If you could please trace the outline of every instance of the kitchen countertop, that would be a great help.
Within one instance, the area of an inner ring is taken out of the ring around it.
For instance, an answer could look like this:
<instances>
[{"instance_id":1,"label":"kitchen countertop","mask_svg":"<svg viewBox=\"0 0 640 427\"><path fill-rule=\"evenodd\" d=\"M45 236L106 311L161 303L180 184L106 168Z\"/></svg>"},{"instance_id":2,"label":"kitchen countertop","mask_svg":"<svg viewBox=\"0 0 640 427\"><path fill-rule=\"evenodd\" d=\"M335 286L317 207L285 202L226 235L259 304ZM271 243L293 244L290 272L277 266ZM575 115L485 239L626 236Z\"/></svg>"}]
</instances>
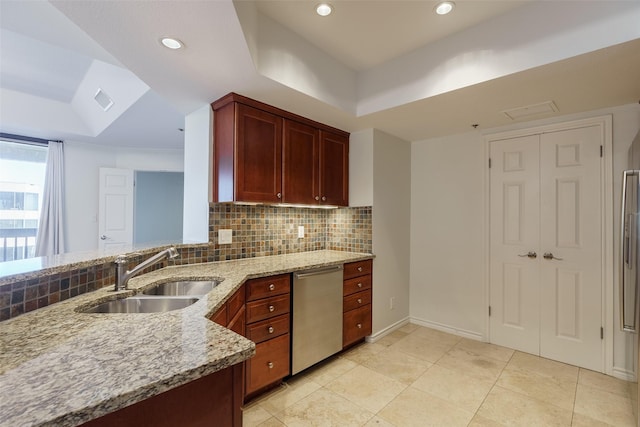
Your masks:
<instances>
[{"instance_id":1,"label":"kitchen countertop","mask_svg":"<svg viewBox=\"0 0 640 427\"><path fill-rule=\"evenodd\" d=\"M256 352L254 343L207 319L248 279L372 258L371 254L364 254L324 250L318 251L209 263L167 267L130 279L129 290L116 292L108 287L70 299L0 323L0 426L17 426L42 425L73 426L101 416L248 359ZM142 314L94 314L80 313L75 310L111 299L133 295L154 284L180 279L189 280L223 278L222 283L196 303L184 309L164 313Z\"/></svg>"}]
</instances>

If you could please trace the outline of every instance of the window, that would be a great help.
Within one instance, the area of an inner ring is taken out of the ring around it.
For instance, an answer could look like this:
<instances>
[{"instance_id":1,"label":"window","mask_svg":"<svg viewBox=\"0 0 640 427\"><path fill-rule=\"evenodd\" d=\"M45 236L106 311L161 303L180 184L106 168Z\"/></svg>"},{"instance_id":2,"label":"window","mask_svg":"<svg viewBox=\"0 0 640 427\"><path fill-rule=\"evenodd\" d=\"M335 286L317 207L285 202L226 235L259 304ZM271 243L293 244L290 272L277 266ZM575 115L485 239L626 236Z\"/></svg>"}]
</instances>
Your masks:
<instances>
[{"instance_id":1,"label":"window","mask_svg":"<svg viewBox=\"0 0 640 427\"><path fill-rule=\"evenodd\" d=\"M47 146L42 144L32 144L6 139L0 136L0 262L33 257L35 252L35 244L42 200L47 152Z\"/></svg>"}]
</instances>

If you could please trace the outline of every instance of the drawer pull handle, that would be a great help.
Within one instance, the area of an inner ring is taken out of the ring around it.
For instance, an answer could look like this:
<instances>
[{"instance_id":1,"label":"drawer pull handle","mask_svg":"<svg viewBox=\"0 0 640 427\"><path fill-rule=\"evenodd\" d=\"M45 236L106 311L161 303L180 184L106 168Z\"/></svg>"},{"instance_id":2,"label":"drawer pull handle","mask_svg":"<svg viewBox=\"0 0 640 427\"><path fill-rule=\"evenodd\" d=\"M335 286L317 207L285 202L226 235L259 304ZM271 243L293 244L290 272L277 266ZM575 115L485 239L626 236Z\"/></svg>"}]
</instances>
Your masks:
<instances>
[{"instance_id":1,"label":"drawer pull handle","mask_svg":"<svg viewBox=\"0 0 640 427\"><path fill-rule=\"evenodd\" d=\"M362 299L358 298L357 301L358 304L362 304Z\"/></svg>"},{"instance_id":2,"label":"drawer pull handle","mask_svg":"<svg viewBox=\"0 0 640 427\"><path fill-rule=\"evenodd\" d=\"M275 290L275 286L274 284L270 284L269 286L269 290L271 291Z\"/></svg>"},{"instance_id":3,"label":"drawer pull handle","mask_svg":"<svg viewBox=\"0 0 640 427\"><path fill-rule=\"evenodd\" d=\"M359 283L357 284L358 288L362 288L362 283Z\"/></svg>"},{"instance_id":4,"label":"drawer pull handle","mask_svg":"<svg viewBox=\"0 0 640 427\"><path fill-rule=\"evenodd\" d=\"M269 369L272 369L274 366L273 362L268 362L267 365Z\"/></svg>"},{"instance_id":5,"label":"drawer pull handle","mask_svg":"<svg viewBox=\"0 0 640 427\"><path fill-rule=\"evenodd\" d=\"M362 328L362 324L360 323L358 323L357 326L358 329L361 329Z\"/></svg>"},{"instance_id":6,"label":"drawer pull handle","mask_svg":"<svg viewBox=\"0 0 640 427\"><path fill-rule=\"evenodd\" d=\"M360 266L357 268L359 272L362 272L363 270L362 266Z\"/></svg>"},{"instance_id":7,"label":"drawer pull handle","mask_svg":"<svg viewBox=\"0 0 640 427\"><path fill-rule=\"evenodd\" d=\"M273 312L275 309L276 308L272 305L269 305L268 310L269 308L269 312Z\"/></svg>"},{"instance_id":8,"label":"drawer pull handle","mask_svg":"<svg viewBox=\"0 0 640 427\"><path fill-rule=\"evenodd\" d=\"M271 334L275 331L274 330L273 326L269 326L268 329L268 333Z\"/></svg>"}]
</instances>

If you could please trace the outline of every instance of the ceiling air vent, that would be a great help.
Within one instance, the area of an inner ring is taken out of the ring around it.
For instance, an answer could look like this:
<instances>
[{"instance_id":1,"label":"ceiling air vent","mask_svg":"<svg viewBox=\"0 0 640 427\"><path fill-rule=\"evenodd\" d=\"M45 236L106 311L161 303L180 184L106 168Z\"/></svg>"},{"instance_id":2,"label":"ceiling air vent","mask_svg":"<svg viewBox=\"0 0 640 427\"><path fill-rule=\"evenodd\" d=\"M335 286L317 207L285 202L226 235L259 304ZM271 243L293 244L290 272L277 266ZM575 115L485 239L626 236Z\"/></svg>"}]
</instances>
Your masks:
<instances>
[{"instance_id":1,"label":"ceiling air vent","mask_svg":"<svg viewBox=\"0 0 640 427\"><path fill-rule=\"evenodd\" d=\"M557 107L553 101L548 101L540 103L521 107L519 107L502 111L506 116L512 120L517 120L525 118L531 118L531 117L554 113L559 111Z\"/></svg>"},{"instance_id":2,"label":"ceiling air vent","mask_svg":"<svg viewBox=\"0 0 640 427\"><path fill-rule=\"evenodd\" d=\"M109 110L114 104L114 102L111 97L110 97L100 88L99 87L94 97L95 100L105 112Z\"/></svg>"}]
</instances>

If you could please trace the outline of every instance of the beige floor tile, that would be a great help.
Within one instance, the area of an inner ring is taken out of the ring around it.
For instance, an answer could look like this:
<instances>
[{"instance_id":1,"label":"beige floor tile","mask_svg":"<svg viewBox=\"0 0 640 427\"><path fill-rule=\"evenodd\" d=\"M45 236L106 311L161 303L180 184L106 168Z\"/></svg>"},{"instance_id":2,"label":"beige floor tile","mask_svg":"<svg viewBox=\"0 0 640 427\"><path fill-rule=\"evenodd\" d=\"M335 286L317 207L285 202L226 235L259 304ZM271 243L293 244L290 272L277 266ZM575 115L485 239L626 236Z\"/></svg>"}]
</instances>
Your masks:
<instances>
[{"instance_id":1,"label":"beige floor tile","mask_svg":"<svg viewBox=\"0 0 640 427\"><path fill-rule=\"evenodd\" d=\"M572 427L615 427L610 424L602 422L578 413L573 413Z\"/></svg>"},{"instance_id":2,"label":"beige floor tile","mask_svg":"<svg viewBox=\"0 0 640 427\"><path fill-rule=\"evenodd\" d=\"M611 376L581 368L579 371L578 383L601 389L625 397L630 398L631 387L638 387L635 383L628 382Z\"/></svg>"},{"instance_id":3,"label":"beige floor tile","mask_svg":"<svg viewBox=\"0 0 640 427\"><path fill-rule=\"evenodd\" d=\"M456 344L456 347L480 355L507 362L509 361L514 353L515 350L492 344L474 340L463 338Z\"/></svg>"},{"instance_id":4,"label":"beige floor tile","mask_svg":"<svg viewBox=\"0 0 640 427\"><path fill-rule=\"evenodd\" d=\"M325 385L336 378L359 365L357 363L345 358L335 357L326 362L311 368L301 374L306 378L321 385Z\"/></svg>"},{"instance_id":5,"label":"beige floor tile","mask_svg":"<svg viewBox=\"0 0 640 427\"><path fill-rule=\"evenodd\" d=\"M424 338L427 338L439 344L453 346L457 344L462 338L458 336L434 329L423 327L419 327L411 334L413 335L420 336Z\"/></svg>"},{"instance_id":6,"label":"beige floor tile","mask_svg":"<svg viewBox=\"0 0 640 427\"><path fill-rule=\"evenodd\" d=\"M460 373L484 380L495 381L502 371L506 364L506 362L475 354L475 353L463 350L456 347L443 356L436 364L445 368L453 370Z\"/></svg>"},{"instance_id":7,"label":"beige floor tile","mask_svg":"<svg viewBox=\"0 0 640 427\"><path fill-rule=\"evenodd\" d=\"M387 348L388 347L377 343L362 343L349 350L346 352L341 354L340 357L345 358L354 362L361 364L370 357L374 355Z\"/></svg>"},{"instance_id":8,"label":"beige floor tile","mask_svg":"<svg viewBox=\"0 0 640 427\"><path fill-rule=\"evenodd\" d=\"M576 390L576 382L570 379L545 376L532 371L527 371L518 369L514 369L507 366L500 375L496 384L504 388L553 405L569 410L573 410Z\"/></svg>"},{"instance_id":9,"label":"beige floor tile","mask_svg":"<svg viewBox=\"0 0 640 427\"><path fill-rule=\"evenodd\" d=\"M440 427L445 426L449 427L466 426L473 417L473 413L460 409L443 400L412 387L408 387L388 405L378 413L379 417L391 423L396 426L405 427L422 427L435 426Z\"/></svg>"},{"instance_id":10,"label":"beige floor tile","mask_svg":"<svg viewBox=\"0 0 640 427\"><path fill-rule=\"evenodd\" d=\"M582 384L578 384L574 410L575 412L597 420L617 426L635 426L634 416L632 410L632 403L630 399L597 388Z\"/></svg>"},{"instance_id":11,"label":"beige floor tile","mask_svg":"<svg viewBox=\"0 0 640 427\"><path fill-rule=\"evenodd\" d=\"M413 387L442 399L456 406L468 411L475 413L493 386L493 381L477 379L439 366L435 364L411 385Z\"/></svg>"},{"instance_id":12,"label":"beige floor tile","mask_svg":"<svg viewBox=\"0 0 640 427\"><path fill-rule=\"evenodd\" d=\"M361 427L375 415L350 401L329 390L323 388L318 390L276 415L276 417L288 427L308 427L312 426L333 427Z\"/></svg>"},{"instance_id":13,"label":"beige floor tile","mask_svg":"<svg viewBox=\"0 0 640 427\"><path fill-rule=\"evenodd\" d=\"M377 344L383 345L388 347L389 346L395 343L401 339L409 335L409 333L397 330L395 331L390 333L386 335L380 339L375 342Z\"/></svg>"},{"instance_id":14,"label":"beige floor tile","mask_svg":"<svg viewBox=\"0 0 640 427\"><path fill-rule=\"evenodd\" d=\"M365 424L364 427L397 427L392 424L377 416L375 416Z\"/></svg>"},{"instance_id":15,"label":"beige floor tile","mask_svg":"<svg viewBox=\"0 0 640 427\"><path fill-rule=\"evenodd\" d=\"M442 357L452 348L452 345L446 344L440 344L430 339L412 333L389 347L391 349L403 352L419 359L433 363L437 362Z\"/></svg>"},{"instance_id":16,"label":"beige floor tile","mask_svg":"<svg viewBox=\"0 0 640 427\"><path fill-rule=\"evenodd\" d=\"M398 331L409 333L411 333L420 327L420 326L411 323L407 323L398 329Z\"/></svg>"},{"instance_id":17,"label":"beige floor tile","mask_svg":"<svg viewBox=\"0 0 640 427\"><path fill-rule=\"evenodd\" d=\"M274 417L272 417L258 426L259 427L287 427L281 421Z\"/></svg>"},{"instance_id":18,"label":"beige floor tile","mask_svg":"<svg viewBox=\"0 0 640 427\"><path fill-rule=\"evenodd\" d=\"M260 406L267 410L270 414L274 415L280 412L317 390L321 388L321 385L305 377L301 377L299 378L294 378L289 380L280 387L272 392L265 398L261 399L259 402Z\"/></svg>"},{"instance_id":19,"label":"beige floor tile","mask_svg":"<svg viewBox=\"0 0 640 427\"><path fill-rule=\"evenodd\" d=\"M505 426L497 421L486 418L483 417L479 415L475 415L471 422L469 423L468 427L503 427Z\"/></svg>"},{"instance_id":20,"label":"beige floor tile","mask_svg":"<svg viewBox=\"0 0 640 427\"><path fill-rule=\"evenodd\" d=\"M511 391L495 385L477 412L479 416L496 421L506 426L569 426L571 422L572 412L528 397Z\"/></svg>"},{"instance_id":21,"label":"beige floor tile","mask_svg":"<svg viewBox=\"0 0 640 427\"><path fill-rule=\"evenodd\" d=\"M363 366L367 367L374 371L406 384L409 385L419 377L432 365L431 363L417 358L405 353L392 349L386 349L364 361Z\"/></svg>"},{"instance_id":22,"label":"beige floor tile","mask_svg":"<svg viewBox=\"0 0 640 427\"><path fill-rule=\"evenodd\" d=\"M243 427L256 427L267 420L273 416L271 414L259 405L256 404L243 408Z\"/></svg>"},{"instance_id":23,"label":"beige floor tile","mask_svg":"<svg viewBox=\"0 0 640 427\"><path fill-rule=\"evenodd\" d=\"M522 352L516 351L509 362L508 367L527 371L532 371L542 375L568 379L577 382L578 372L579 368L570 365Z\"/></svg>"},{"instance_id":24,"label":"beige floor tile","mask_svg":"<svg viewBox=\"0 0 640 427\"><path fill-rule=\"evenodd\" d=\"M407 387L406 385L374 371L363 366L358 366L345 374L339 377L325 386L328 389L372 412L376 413L390 402Z\"/></svg>"}]
</instances>

